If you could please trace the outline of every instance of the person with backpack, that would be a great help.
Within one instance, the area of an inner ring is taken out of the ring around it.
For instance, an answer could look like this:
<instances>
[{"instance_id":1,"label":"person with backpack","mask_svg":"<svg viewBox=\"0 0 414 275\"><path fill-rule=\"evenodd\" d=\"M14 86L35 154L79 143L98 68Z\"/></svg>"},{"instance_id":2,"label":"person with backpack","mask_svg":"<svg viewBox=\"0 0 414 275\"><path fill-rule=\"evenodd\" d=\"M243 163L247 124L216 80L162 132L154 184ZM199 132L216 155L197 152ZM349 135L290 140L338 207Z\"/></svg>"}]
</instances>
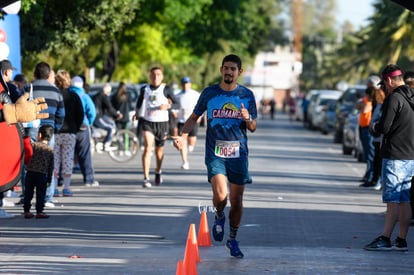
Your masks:
<instances>
[{"instance_id":1,"label":"person with backpack","mask_svg":"<svg viewBox=\"0 0 414 275\"><path fill-rule=\"evenodd\" d=\"M176 102L175 96L172 88L163 83L163 71L161 67L153 67L150 71L150 84L146 85L141 88L140 94L136 106L136 112L133 119L139 119L141 114L143 118L143 128L144 149L142 157L142 162L144 177L143 186L144 188L153 186L150 180L150 170L151 154L154 143L155 145L155 150L156 164L154 185L160 185L163 181L161 173L162 162L164 157L164 145L168 136L169 126L169 118L168 109L170 109L172 104Z\"/></svg>"}]
</instances>

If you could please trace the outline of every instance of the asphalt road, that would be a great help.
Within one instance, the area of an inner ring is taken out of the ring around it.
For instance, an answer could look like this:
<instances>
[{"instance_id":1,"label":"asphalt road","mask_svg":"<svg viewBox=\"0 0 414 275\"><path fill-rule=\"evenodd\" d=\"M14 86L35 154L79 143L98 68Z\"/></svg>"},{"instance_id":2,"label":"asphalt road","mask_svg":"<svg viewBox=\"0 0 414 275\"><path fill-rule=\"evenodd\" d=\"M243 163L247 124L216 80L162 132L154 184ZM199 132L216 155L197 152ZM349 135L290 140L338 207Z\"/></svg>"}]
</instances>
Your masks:
<instances>
[{"instance_id":1,"label":"asphalt road","mask_svg":"<svg viewBox=\"0 0 414 275\"><path fill-rule=\"evenodd\" d=\"M266 119L258 120L258 130L250 136L250 168L254 183L246 187L243 220L238 236L241 248L245 255L244 259L230 258L222 243L213 242L213 247L199 247L201 262L197 264L198 274L356 274L413 274L414 264L413 252L366 252L361 248L381 233L383 224L385 206L381 203L381 192L357 187L365 167L350 156L342 156L340 145L332 143L332 136L324 136L317 132L304 129L299 121L290 122L286 115L278 113L274 121ZM162 186L145 189L141 188L142 178L140 156L125 164L115 163L104 154L94 156L97 180L101 183L100 187L84 187L79 174L74 174L72 186L74 197L59 197L55 208L46 208L51 219L39 220L22 218L22 208L17 206L5 208L8 212L16 214L15 219L0 219L0 274L175 274L178 261L183 259L190 224L195 224L198 231L201 209L207 210L210 226L213 220L210 186L207 182L203 156L204 138L203 132L194 151L190 156L191 170L180 170L181 162L178 152L167 143L163 169L164 181ZM414 245L413 230L408 235L408 245ZM18 201L16 197L7 200Z\"/></svg>"}]
</instances>

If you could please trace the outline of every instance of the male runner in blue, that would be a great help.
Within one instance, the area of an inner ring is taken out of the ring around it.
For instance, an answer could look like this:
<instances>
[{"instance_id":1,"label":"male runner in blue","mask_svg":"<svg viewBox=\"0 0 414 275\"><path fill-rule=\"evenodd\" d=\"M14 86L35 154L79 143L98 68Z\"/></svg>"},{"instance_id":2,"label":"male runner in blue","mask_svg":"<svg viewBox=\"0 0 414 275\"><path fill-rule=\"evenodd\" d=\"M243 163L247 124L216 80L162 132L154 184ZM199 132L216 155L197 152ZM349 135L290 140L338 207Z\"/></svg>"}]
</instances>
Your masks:
<instances>
[{"instance_id":1,"label":"male runner in blue","mask_svg":"<svg viewBox=\"0 0 414 275\"><path fill-rule=\"evenodd\" d=\"M237 55L231 54L224 57L220 70L222 77L220 84L215 84L203 90L191 116L184 124L181 136L175 138L174 145L177 149L181 150L183 142L196 124L199 117L206 111L207 115L207 123L205 161L208 173L208 180L211 184L213 193L213 204L216 209L215 219L212 231L215 241L222 241L224 236L225 215L224 210L227 204L228 190L227 179L230 184L230 204L229 219L230 231L226 246L232 257L243 258L244 254L240 251L236 235L240 226L243 208L243 194L245 184L253 183L248 171L248 157L247 130L253 133L256 129L257 110L255 98L253 92L247 88L237 83L237 79L243 73L241 60Z\"/></svg>"}]
</instances>

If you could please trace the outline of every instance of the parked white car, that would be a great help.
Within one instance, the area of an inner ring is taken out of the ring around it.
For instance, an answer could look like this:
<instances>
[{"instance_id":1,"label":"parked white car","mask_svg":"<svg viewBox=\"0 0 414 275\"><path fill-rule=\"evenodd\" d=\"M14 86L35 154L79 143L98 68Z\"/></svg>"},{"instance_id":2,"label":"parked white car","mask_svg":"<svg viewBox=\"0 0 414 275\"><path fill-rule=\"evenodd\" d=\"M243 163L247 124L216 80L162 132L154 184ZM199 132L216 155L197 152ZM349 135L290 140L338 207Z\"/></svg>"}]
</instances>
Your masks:
<instances>
[{"instance_id":1,"label":"parked white car","mask_svg":"<svg viewBox=\"0 0 414 275\"><path fill-rule=\"evenodd\" d=\"M331 104L337 100L338 100L342 93L341 91L331 90L320 90L323 92L319 92L312 107L312 111L311 124L313 129L320 129L323 122L323 112L325 108L327 108L328 104Z\"/></svg>"}]
</instances>

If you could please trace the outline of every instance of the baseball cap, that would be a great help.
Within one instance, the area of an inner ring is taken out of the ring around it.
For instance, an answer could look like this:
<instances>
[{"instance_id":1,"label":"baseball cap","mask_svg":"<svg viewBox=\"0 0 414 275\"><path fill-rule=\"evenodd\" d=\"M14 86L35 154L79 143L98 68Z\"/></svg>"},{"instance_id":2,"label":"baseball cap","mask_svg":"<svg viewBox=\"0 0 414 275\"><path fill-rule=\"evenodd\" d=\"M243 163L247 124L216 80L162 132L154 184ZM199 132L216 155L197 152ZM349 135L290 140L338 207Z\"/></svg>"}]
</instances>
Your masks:
<instances>
[{"instance_id":1,"label":"baseball cap","mask_svg":"<svg viewBox=\"0 0 414 275\"><path fill-rule=\"evenodd\" d=\"M14 68L9 60L5 59L1 61L0 62L0 67L2 71L9 70L9 69L14 70L16 70L16 68Z\"/></svg>"},{"instance_id":2,"label":"baseball cap","mask_svg":"<svg viewBox=\"0 0 414 275\"><path fill-rule=\"evenodd\" d=\"M74 77L73 77L71 81L71 85L76 87L83 88L83 79L81 77L77 76L76 76Z\"/></svg>"},{"instance_id":3,"label":"baseball cap","mask_svg":"<svg viewBox=\"0 0 414 275\"><path fill-rule=\"evenodd\" d=\"M377 88L381 87L380 86L380 84L381 80L379 76L375 75L372 75L368 77L367 81L367 85L370 84L374 87Z\"/></svg>"},{"instance_id":4,"label":"baseball cap","mask_svg":"<svg viewBox=\"0 0 414 275\"><path fill-rule=\"evenodd\" d=\"M191 79L190 78L186 76L187 77L183 77L181 81L183 83L190 83L191 81Z\"/></svg>"}]
</instances>

